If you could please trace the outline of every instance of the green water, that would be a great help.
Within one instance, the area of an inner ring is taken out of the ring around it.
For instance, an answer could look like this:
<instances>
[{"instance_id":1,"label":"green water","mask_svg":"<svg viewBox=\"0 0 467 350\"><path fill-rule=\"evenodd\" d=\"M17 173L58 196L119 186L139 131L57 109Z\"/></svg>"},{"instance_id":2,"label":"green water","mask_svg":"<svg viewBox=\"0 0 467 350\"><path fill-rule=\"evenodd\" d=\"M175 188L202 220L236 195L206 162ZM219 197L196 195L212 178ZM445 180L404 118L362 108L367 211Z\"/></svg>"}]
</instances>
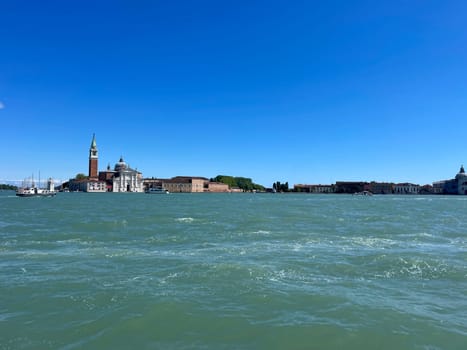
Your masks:
<instances>
[{"instance_id":1,"label":"green water","mask_svg":"<svg viewBox=\"0 0 467 350\"><path fill-rule=\"evenodd\" d=\"M0 349L395 349L466 349L467 339L467 196L369 196L282 194L172 194L168 195L59 193L55 198L16 198L13 192L0 192Z\"/></svg>"}]
</instances>

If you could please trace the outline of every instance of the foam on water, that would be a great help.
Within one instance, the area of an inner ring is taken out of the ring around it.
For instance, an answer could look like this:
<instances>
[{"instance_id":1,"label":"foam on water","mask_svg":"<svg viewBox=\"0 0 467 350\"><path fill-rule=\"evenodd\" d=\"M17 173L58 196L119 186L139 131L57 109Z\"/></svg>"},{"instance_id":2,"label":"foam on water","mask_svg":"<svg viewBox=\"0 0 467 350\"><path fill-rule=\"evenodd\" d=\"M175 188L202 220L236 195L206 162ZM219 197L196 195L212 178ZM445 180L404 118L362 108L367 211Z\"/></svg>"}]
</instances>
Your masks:
<instances>
[{"instance_id":1,"label":"foam on water","mask_svg":"<svg viewBox=\"0 0 467 350\"><path fill-rule=\"evenodd\" d=\"M192 223L195 219L190 217L185 217L183 218L178 218L174 220L178 222L188 223Z\"/></svg>"},{"instance_id":2,"label":"foam on water","mask_svg":"<svg viewBox=\"0 0 467 350\"><path fill-rule=\"evenodd\" d=\"M459 197L375 196L367 198L330 195L189 195L155 196L114 194L98 196L71 193L58 195L51 200L9 200L0 194L0 286L2 293L0 308L0 348L35 348L90 349L135 347L139 348L286 349L314 348L319 349L461 349L467 336L466 308L467 272L466 200Z\"/></svg>"}]
</instances>

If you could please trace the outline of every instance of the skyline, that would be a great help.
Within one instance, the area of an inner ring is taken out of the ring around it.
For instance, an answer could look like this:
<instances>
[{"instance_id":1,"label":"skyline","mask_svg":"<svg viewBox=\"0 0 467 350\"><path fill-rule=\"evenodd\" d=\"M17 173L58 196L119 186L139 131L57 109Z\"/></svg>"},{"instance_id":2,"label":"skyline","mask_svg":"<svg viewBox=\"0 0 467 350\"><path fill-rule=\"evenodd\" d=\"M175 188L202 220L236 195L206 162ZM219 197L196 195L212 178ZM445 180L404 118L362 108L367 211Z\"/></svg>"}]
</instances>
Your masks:
<instances>
[{"instance_id":1,"label":"skyline","mask_svg":"<svg viewBox=\"0 0 467 350\"><path fill-rule=\"evenodd\" d=\"M179 175L214 177L218 175L244 176L268 188L277 181L293 184L350 181L407 182L425 184L451 178L467 160L465 155L467 56L467 3L460 1L441 2L433 1L385 1L375 5L368 1L295 2L263 1L224 3L212 1L167 3L163 2L83 2L75 3L25 1L2 4L0 71L0 118L3 133L0 141L3 163L0 172L0 180L21 180L33 173L65 181L79 173L86 173L90 140L95 132L99 154L99 170L116 163L121 156L146 177L168 178Z\"/></svg>"}]
</instances>

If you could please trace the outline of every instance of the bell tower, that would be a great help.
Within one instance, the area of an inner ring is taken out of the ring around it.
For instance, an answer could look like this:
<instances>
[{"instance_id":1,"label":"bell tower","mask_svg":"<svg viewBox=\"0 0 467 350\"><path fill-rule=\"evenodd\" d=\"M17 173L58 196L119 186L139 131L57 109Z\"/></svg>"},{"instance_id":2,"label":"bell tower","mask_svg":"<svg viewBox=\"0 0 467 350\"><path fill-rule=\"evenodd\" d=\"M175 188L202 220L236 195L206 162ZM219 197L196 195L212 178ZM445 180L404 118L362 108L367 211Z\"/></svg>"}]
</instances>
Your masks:
<instances>
[{"instance_id":1,"label":"bell tower","mask_svg":"<svg viewBox=\"0 0 467 350\"><path fill-rule=\"evenodd\" d=\"M95 138L95 134L93 134L93 138L91 144L89 152L89 178L93 178L97 179L98 177L98 151Z\"/></svg>"}]
</instances>

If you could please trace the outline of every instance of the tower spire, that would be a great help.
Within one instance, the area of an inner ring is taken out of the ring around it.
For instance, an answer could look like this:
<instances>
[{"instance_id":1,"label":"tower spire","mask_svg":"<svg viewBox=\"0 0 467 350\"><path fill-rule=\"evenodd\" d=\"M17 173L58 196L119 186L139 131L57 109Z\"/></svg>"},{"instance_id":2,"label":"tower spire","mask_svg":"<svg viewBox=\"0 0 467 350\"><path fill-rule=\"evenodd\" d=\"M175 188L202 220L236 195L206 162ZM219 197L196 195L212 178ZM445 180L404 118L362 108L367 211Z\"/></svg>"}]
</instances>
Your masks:
<instances>
[{"instance_id":1,"label":"tower spire","mask_svg":"<svg viewBox=\"0 0 467 350\"><path fill-rule=\"evenodd\" d=\"M91 144L91 149L93 148L97 149L97 146L95 138L95 133L93 133L93 136Z\"/></svg>"},{"instance_id":2,"label":"tower spire","mask_svg":"<svg viewBox=\"0 0 467 350\"><path fill-rule=\"evenodd\" d=\"M93 136L89 152L89 178L97 178L98 176L98 151L95 137L94 133Z\"/></svg>"}]
</instances>

